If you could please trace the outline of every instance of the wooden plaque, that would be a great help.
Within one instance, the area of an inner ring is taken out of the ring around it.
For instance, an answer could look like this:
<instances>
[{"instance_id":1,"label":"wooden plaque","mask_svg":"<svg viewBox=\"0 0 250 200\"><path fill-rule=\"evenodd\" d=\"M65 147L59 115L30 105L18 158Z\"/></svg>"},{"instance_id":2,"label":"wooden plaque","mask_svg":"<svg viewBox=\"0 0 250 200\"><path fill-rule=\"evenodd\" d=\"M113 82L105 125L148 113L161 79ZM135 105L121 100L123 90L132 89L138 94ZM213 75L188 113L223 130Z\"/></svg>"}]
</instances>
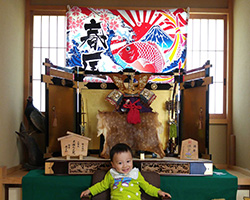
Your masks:
<instances>
[{"instance_id":1,"label":"wooden plaque","mask_svg":"<svg viewBox=\"0 0 250 200\"><path fill-rule=\"evenodd\" d=\"M182 142L181 150L180 159L197 160L198 158L198 142L194 140L189 138L190 139L187 139L183 141Z\"/></svg>"}]
</instances>

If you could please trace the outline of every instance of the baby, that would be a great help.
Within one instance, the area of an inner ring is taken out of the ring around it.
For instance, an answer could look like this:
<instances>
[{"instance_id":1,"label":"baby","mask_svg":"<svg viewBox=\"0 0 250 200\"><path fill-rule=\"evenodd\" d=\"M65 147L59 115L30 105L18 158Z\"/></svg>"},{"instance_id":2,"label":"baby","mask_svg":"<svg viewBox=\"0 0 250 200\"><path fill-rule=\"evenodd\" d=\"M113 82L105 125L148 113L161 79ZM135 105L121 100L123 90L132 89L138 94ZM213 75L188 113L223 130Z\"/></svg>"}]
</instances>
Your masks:
<instances>
[{"instance_id":1,"label":"baby","mask_svg":"<svg viewBox=\"0 0 250 200\"><path fill-rule=\"evenodd\" d=\"M127 145L123 143L119 143L112 147L110 152L110 156L112 167L107 173L102 181L97 183L81 193L80 197L86 196L91 193L93 196L106 190L110 187L111 193L111 199L114 200L131 199L136 200L140 200L141 196L140 187L148 194L154 197L162 196L163 197L167 196L171 198L171 195L157 188L145 181L143 177L137 168L133 168L133 163L132 152L131 148Z\"/></svg>"}]
</instances>

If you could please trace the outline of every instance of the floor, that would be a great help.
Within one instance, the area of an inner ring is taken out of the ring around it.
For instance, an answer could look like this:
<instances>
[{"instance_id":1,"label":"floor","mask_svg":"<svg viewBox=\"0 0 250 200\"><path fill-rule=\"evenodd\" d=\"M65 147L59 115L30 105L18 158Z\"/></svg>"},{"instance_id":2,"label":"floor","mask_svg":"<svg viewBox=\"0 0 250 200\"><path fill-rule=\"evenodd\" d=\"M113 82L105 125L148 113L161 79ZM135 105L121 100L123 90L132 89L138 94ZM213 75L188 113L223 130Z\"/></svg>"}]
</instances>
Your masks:
<instances>
[{"instance_id":1,"label":"floor","mask_svg":"<svg viewBox=\"0 0 250 200\"><path fill-rule=\"evenodd\" d=\"M246 190L239 190L237 193L237 200L243 200L243 197L250 197L250 191Z\"/></svg>"}]
</instances>

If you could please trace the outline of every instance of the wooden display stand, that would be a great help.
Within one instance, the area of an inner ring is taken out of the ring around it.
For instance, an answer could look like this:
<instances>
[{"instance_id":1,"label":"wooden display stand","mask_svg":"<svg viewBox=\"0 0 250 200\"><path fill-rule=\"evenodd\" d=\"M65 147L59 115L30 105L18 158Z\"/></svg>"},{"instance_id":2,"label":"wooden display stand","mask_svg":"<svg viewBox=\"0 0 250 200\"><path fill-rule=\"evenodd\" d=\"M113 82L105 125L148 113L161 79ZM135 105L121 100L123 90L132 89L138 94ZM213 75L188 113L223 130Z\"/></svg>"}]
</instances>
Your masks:
<instances>
[{"instance_id":1,"label":"wooden display stand","mask_svg":"<svg viewBox=\"0 0 250 200\"><path fill-rule=\"evenodd\" d=\"M11 187L22 187L22 178L29 172L23 170L20 165L7 169L5 166L0 167L0 199L3 199L8 200L8 189ZM222 165L216 164L217 169L225 169L231 174L237 177L238 179L238 190L248 190L250 193L250 171L242 168L240 167L234 166Z\"/></svg>"},{"instance_id":2,"label":"wooden display stand","mask_svg":"<svg viewBox=\"0 0 250 200\"><path fill-rule=\"evenodd\" d=\"M146 76L148 81L149 76L154 75L167 75L165 74L142 74L132 71L130 72L124 71L122 76L120 73L104 73L92 71L81 71L76 73L76 74L59 72L47 59L44 64L46 67L46 75L43 75L42 81L46 83L47 96L47 103L48 107L46 109L48 124L48 151L52 153L60 150L57 138L62 137L67 130L80 134L80 125L82 125L82 117L85 113L81 111L81 95L75 91L83 88L102 89L118 89L116 85L121 85L121 86L125 92L128 88L132 94L139 91L144 87L148 89L157 90L161 89L168 90L172 87L170 84L147 83L149 82L140 80L145 80L139 75ZM168 75L174 76L175 82L176 90L181 92L176 94L177 97L173 98L174 110L172 114L176 115L177 127L177 137L174 145L180 147L183 140L191 138L199 142L199 158L210 158L209 151L209 113L208 115L209 86L212 82L212 77L209 77L209 69L211 66L208 61L204 66L197 70L189 72L178 71L167 74ZM112 83L83 83L82 80L87 75L107 76L111 77L115 76L119 81ZM136 76L140 77L138 83L144 82L140 84L137 89L131 81L132 86L127 88L124 81L126 76L133 81ZM99 153L103 145L101 142L99 149L94 149ZM53 122L58 121L56 126ZM68 100L63 100L67 96ZM180 153L180 148L176 152ZM62 104L62 99L65 103ZM65 120L66 116L69 119Z\"/></svg>"},{"instance_id":3,"label":"wooden display stand","mask_svg":"<svg viewBox=\"0 0 250 200\"><path fill-rule=\"evenodd\" d=\"M213 165L212 161L204 159L190 160L181 160L177 158L171 157L164 157L163 159L151 158L140 159L134 158L133 160L135 168L136 166L141 171L152 171L157 173L161 175L166 175L170 176L174 175L189 176L213 176ZM88 156L82 160L74 159L67 160L63 158L51 158L46 161L45 166L45 175L86 175L93 174L97 170L107 170L111 167L110 160L101 158Z\"/></svg>"},{"instance_id":4,"label":"wooden display stand","mask_svg":"<svg viewBox=\"0 0 250 200\"><path fill-rule=\"evenodd\" d=\"M4 166L0 167L0 199L3 199L8 200L9 198L9 188L21 188L22 186L22 178L29 172L24 170L21 167L21 165L19 165L8 169Z\"/></svg>"}]
</instances>

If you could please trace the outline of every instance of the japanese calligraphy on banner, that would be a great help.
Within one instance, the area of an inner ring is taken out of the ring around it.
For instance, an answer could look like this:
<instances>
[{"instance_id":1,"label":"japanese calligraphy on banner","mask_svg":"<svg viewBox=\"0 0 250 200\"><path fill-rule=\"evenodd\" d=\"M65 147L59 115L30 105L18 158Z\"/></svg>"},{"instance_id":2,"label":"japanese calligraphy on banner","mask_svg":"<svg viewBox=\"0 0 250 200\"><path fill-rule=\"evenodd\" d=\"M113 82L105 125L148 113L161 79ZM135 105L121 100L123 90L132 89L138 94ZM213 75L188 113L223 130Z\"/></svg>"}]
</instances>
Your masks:
<instances>
[{"instance_id":1,"label":"japanese calligraphy on banner","mask_svg":"<svg viewBox=\"0 0 250 200\"><path fill-rule=\"evenodd\" d=\"M131 68L142 73L167 73L172 71L177 68L184 68L186 59L187 28L188 20L188 12L184 9L147 10L121 10L99 9L80 7L73 6L67 13L67 57L66 61L67 67L81 67L85 70L90 70L104 72L117 72L122 71L127 68ZM159 82L171 82L173 77L165 76L151 76L150 81ZM90 78L86 81L99 81L96 79Z\"/></svg>"}]
</instances>

